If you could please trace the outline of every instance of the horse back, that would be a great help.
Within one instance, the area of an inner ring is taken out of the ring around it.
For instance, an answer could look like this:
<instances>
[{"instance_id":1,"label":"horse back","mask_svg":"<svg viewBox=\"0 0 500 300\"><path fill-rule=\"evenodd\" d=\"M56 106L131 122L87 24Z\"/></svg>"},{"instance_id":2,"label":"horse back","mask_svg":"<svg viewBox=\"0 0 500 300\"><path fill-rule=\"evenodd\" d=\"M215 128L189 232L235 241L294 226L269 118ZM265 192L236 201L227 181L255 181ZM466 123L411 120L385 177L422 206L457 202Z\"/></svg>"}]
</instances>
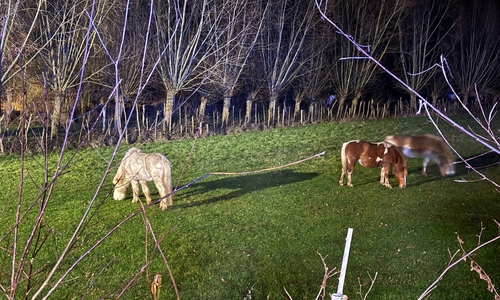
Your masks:
<instances>
[{"instance_id":1,"label":"horse back","mask_svg":"<svg viewBox=\"0 0 500 300\"><path fill-rule=\"evenodd\" d=\"M374 144L366 141L358 140L348 142L344 143L342 149L342 162L344 169L349 165L353 165L357 160L362 166L370 168L381 166L384 162L383 158L386 151L386 149L383 144L384 143Z\"/></svg>"},{"instance_id":2,"label":"horse back","mask_svg":"<svg viewBox=\"0 0 500 300\"><path fill-rule=\"evenodd\" d=\"M434 135L428 134L415 136L405 135L395 135L387 136L385 140L390 143L400 148L402 152L406 155L410 157L439 157L449 162L451 161L451 152L443 140L439 137Z\"/></svg>"},{"instance_id":3,"label":"horse back","mask_svg":"<svg viewBox=\"0 0 500 300\"><path fill-rule=\"evenodd\" d=\"M348 159L352 160L361 158L362 156L366 156L377 157L380 152L376 144L373 144L369 142L361 140L355 140L344 143L343 148L343 152Z\"/></svg>"},{"instance_id":4,"label":"horse back","mask_svg":"<svg viewBox=\"0 0 500 300\"><path fill-rule=\"evenodd\" d=\"M160 173L162 173L166 171L170 172L170 161L163 155L159 153L151 153L149 154L145 154L144 159L144 165L148 171L149 174Z\"/></svg>"}]
</instances>

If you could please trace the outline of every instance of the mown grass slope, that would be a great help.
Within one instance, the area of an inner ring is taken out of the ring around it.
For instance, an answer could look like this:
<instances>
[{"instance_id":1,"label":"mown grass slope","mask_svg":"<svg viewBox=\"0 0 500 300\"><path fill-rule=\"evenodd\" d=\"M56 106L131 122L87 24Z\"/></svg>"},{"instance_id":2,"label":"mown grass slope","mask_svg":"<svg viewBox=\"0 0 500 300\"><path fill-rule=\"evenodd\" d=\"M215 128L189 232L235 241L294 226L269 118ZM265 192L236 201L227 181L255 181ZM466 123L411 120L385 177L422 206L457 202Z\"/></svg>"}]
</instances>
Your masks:
<instances>
[{"instance_id":1,"label":"mown grass slope","mask_svg":"<svg viewBox=\"0 0 500 300\"><path fill-rule=\"evenodd\" d=\"M355 300L360 289L366 292L369 285L369 275L379 274L369 299L416 299L446 266L451 254L458 250L457 233L468 251L477 245L482 226L481 242L499 234L493 219L500 219L499 195L492 185L482 181L457 184L456 179L476 180L477 176L458 164L456 176L443 178L433 162L428 167L428 176L421 176L421 160L409 159L409 174L406 189L388 189L378 184L379 170L356 166L353 176L354 187L339 186L340 167L339 152L343 142L354 139L381 141L387 134L403 133L416 134L437 132L424 117L345 123L331 123L228 135L199 139L189 160L193 140L137 145L146 152L162 152L172 161L174 184L181 186L209 172L243 172L280 166L325 151L325 155L287 168L238 176L213 175L174 194L174 206L164 213L156 206L147 209L147 216L158 237L174 227L161 244L172 271L182 299L242 299L253 286L252 299L283 299L286 289L294 299L314 299L321 283L323 268L318 252L325 256L329 268L340 267L347 228L352 227L354 231L344 293ZM150 258L154 243L146 228L144 215L139 214L123 225L79 264L55 295L57 299L79 298L87 292L89 298L115 297ZM89 150L79 152L68 169L58 180L44 223L48 237L35 263L37 268L54 262L95 192L112 149ZM131 196L122 202L111 199L113 169L98 195L90 218L63 267L67 268L88 248L122 220L140 209L140 204L130 204ZM446 274L430 299L487 299L493 297L476 273L470 272L467 261ZM3 237L12 224L19 179L19 157L5 155L1 160L0 228ZM161 256L156 252L152 264L137 278L124 295L123 299L147 299L149 294L148 280L156 273L163 274L162 299L176 299ZM30 203L38 195L37 186L43 184L43 165L38 154L26 158L27 179L23 192L25 203ZM478 251L474 258L498 285L500 279L499 242ZM463 156L470 157L484 150L472 140L443 123L444 131ZM7 251L0 251L0 282L5 286L10 268ZM497 165L483 171L499 183L500 173ZM329 279L327 292L336 292L337 276ZM27 234L31 223L27 221L21 224L22 234ZM1 247L9 249L9 239L3 239ZM468 122L467 118L459 118L461 122ZM120 148L122 156L127 147Z\"/></svg>"}]
</instances>

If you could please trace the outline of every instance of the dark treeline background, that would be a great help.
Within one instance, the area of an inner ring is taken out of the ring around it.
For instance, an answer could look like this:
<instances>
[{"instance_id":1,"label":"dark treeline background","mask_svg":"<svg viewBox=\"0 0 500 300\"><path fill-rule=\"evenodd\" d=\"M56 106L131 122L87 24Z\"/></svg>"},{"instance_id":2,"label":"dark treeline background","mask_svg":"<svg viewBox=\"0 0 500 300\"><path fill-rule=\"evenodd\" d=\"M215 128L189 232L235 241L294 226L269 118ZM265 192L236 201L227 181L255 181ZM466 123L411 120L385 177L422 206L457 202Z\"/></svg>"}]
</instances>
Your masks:
<instances>
[{"instance_id":1,"label":"dark treeline background","mask_svg":"<svg viewBox=\"0 0 500 300\"><path fill-rule=\"evenodd\" d=\"M174 0L170 1L122 0L87 1L45 0L12 1L0 0L1 32L1 90L0 144L2 153L12 151L20 127L41 128L29 132L56 143L65 129L73 129L76 143L88 136L95 143L114 143L121 132L129 142L161 139L193 134L199 128L202 134L334 120L360 118L381 118L415 113L418 108L417 98L367 60L360 58L356 49L322 18L314 1L300 0ZM433 66L445 57L449 81L457 94L472 110L477 103L476 94L489 108L498 100L500 88L499 73L500 11L498 1L430 0L331 0L318 3L322 11L368 50L376 58L432 103L448 112L459 112L455 97L440 69Z\"/></svg>"}]
</instances>

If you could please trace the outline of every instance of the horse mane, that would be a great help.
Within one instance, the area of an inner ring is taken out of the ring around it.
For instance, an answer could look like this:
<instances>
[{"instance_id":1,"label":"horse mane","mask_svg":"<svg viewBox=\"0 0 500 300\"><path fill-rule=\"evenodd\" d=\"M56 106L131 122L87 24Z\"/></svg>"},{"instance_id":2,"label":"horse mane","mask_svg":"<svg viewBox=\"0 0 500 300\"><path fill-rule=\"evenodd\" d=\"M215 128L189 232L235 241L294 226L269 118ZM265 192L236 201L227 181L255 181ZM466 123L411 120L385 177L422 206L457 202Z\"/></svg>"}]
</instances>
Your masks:
<instances>
[{"instance_id":1,"label":"horse mane","mask_svg":"<svg viewBox=\"0 0 500 300\"><path fill-rule=\"evenodd\" d=\"M384 143L387 149L391 149L396 153L397 153L396 163L399 163L406 164L406 157L396 146L389 142L385 142L384 140L383 144Z\"/></svg>"},{"instance_id":2,"label":"horse mane","mask_svg":"<svg viewBox=\"0 0 500 300\"><path fill-rule=\"evenodd\" d=\"M137 153L142 153L142 151L140 149L133 147L126 151L126 152L119 165L118 166L117 172L114 177L113 182L115 185L124 175L124 161L132 155L132 154Z\"/></svg>"},{"instance_id":3,"label":"horse mane","mask_svg":"<svg viewBox=\"0 0 500 300\"><path fill-rule=\"evenodd\" d=\"M124 158L128 157L129 156L134 153L142 153L142 151L140 149L133 147L128 150L127 151L125 154Z\"/></svg>"}]
</instances>

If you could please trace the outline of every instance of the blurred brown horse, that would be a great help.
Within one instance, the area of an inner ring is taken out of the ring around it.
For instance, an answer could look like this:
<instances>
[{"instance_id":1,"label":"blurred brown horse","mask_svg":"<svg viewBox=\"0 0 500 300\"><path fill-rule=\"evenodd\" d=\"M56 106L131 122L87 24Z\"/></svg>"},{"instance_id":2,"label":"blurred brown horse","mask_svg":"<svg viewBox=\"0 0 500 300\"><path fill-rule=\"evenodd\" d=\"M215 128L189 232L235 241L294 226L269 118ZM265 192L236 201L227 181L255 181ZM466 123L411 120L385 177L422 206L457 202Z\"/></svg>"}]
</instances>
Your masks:
<instances>
[{"instance_id":1,"label":"blurred brown horse","mask_svg":"<svg viewBox=\"0 0 500 300\"><path fill-rule=\"evenodd\" d=\"M393 135L385 137L385 141L394 145L404 153L407 157L414 158L424 158L423 163L422 174L427 176L426 169L428 162L432 159L436 162L439 167L442 176L453 175L455 174L455 170L452 157L452 152L441 137L428 134L416 136L404 135Z\"/></svg>"},{"instance_id":2,"label":"blurred brown horse","mask_svg":"<svg viewBox=\"0 0 500 300\"><path fill-rule=\"evenodd\" d=\"M146 182L153 181L158 190L161 200L160 207L163 211L173 204L171 192L172 191L171 174L171 165L169 160L163 155L159 153L153 153L147 154L136 148L131 148L126 153L120 164L117 172L113 180L114 188L113 198L116 200L123 200L126 196L126 190L129 184L132 184L133 196L132 204L139 201L139 183L141 186L148 205L151 201L150 191Z\"/></svg>"},{"instance_id":3,"label":"blurred brown horse","mask_svg":"<svg viewBox=\"0 0 500 300\"><path fill-rule=\"evenodd\" d=\"M343 144L341 152L342 172L339 182L340 185L343 185L343 179L345 175L347 178L347 185L352 187L351 176L355 163L358 162L363 166L369 168L381 167L380 184L392 189L392 187L389 182L389 172L392 164L394 167L394 174L399 187L402 188L406 187L406 180L407 170L406 157L394 146L386 142L382 142L375 144L364 141L351 141Z\"/></svg>"}]
</instances>

